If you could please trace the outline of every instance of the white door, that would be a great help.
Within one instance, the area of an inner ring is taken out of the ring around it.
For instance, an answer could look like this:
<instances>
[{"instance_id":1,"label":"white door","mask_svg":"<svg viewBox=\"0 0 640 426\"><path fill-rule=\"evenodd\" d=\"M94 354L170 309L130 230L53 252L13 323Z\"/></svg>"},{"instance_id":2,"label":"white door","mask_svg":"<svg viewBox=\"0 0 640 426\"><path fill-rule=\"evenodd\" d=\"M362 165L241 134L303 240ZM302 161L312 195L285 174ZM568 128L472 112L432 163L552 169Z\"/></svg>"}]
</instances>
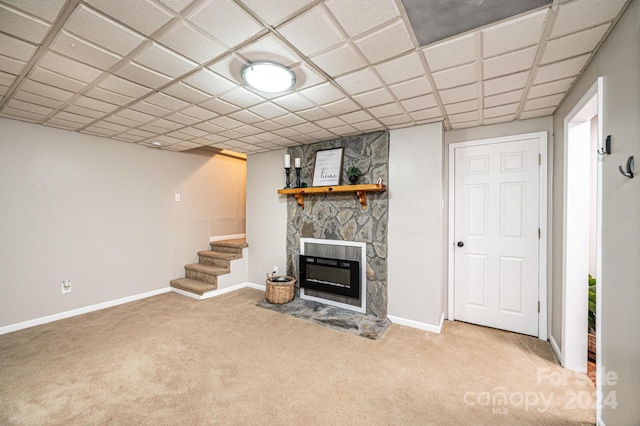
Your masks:
<instances>
[{"instance_id":1,"label":"white door","mask_svg":"<svg viewBox=\"0 0 640 426\"><path fill-rule=\"evenodd\" d=\"M461 147L454 149L454 281L454 319L530 335L538 336L539 297L538 292L538 259L540 191L539 186L539 166L540 140L535 138L475 146Z\"/></svg>"}]
</instances>

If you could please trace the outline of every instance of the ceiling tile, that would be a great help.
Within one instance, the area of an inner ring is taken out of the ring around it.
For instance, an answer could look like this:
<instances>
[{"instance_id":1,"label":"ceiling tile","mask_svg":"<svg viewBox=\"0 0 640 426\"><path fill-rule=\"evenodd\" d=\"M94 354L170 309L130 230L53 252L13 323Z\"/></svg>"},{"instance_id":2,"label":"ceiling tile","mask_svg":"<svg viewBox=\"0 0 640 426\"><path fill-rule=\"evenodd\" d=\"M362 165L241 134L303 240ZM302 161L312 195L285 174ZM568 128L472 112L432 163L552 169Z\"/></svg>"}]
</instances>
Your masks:
<instances>
[{"instance_id":1,"label":"ceiling tile","mask_svg":"<svg viewBox=\"0 0 640 426\"><path fill-rule=\"evenodd\" d=\"M12 74L19 75L22 71L26 63L21 61L3 56L0 55L0 71Z\"/></svg>"},{"instance_id":2,"label":"ceiling tile","mask_svg":"<svg viewBox=\"0 0 640 426\"><path fill-rule=\"evenodd\" d=\"M182 125L172 121L167 120L163 118L159 118L149 123L150 126L153 126L161 128L168 130L175 130L179 128L184 127ZM140 127L143 128L145 127Z\"/></svg>"},{"instance_id":3,"label":"ceiling tile","mask_svg":"<svg viewBox=\"0 0 640 426\"><path fill-rule=\"evenodd\" d=\"M393 102L394 99L385 88L381 88L375 90L363 93L353 96L353 99L357 102L362 106L366 108L389 103Z\"/></svg>"},{"instance_id":4,"label":"ceiling tile","mask_svg":"<svg viewBox=\"0 0 640 426\"><path fill-rule=\"evenodd\" d=\"M229 47L233 47L245 41L263 30L262 26L231 0L210 0L203 3L188 19L214 37Z\"/></svg>"},{"instance_id":5,"label":"ceiling tile","mask_svg":"<svg viewBox=\"0 0 640 426\"><path fill-rule=\"evenodd\" d=\"M479 75L477 67L475 63L464 65L464 66L448 69L437 73L433 73L433 79L438 89L445 89L468 84L475 82L479 80Z\"/></svg>"},{"instance_id":6,"label":"ceiling tile","mask_svg":"<svg viewBox=\"0 0 640 426\"><path fill-rule=\"evenodd\" d=\"M155 43L151 43L139 54L134 59L134 61L162 74L177 77L182 75L194 69L197 64L159 45Z\"/></svg>"},{"instance_id":7,"label":"ceiling tile","mask_svg":"<svg viewBox=\"0 0 640 426\"><path fill-rule=\"evenodd\" d=\"M246 124L250 124L262 121L263 118L246 110L241 110L228 115L232 118Z\"/></svg>"},{"instance_id":8,"label":"ceiling tile","mask_svg":"<svg viewBox=\"0 0 640 426\"><path fill-rule=\"evenodd\" d=\"M0 33L0 54L11 58L20 60L25 62L28 61L36 50L36 46L34 45L10 36Z\"/></svg>"},{"instance_id":9,"label":"ceiling tile","mask_svg":"<svg viewBox=\"0 0 640 426\"><path fill-rule=\"evenodd\" d=\"M414 47L408 32L407 28L402 20L398 20L389 26L380 29L355 41L357 47L369 61L370 63L374 64L413 49Z\"/></svg>"},{"instance_id":10,"label":"ceiling tile","mask_svg":"<svg viewBox=\"0 0 640 426\"><path fill-rule=\"evenodd\" d=\"M436 72L445 69L471 63L479 59L477 33L471 34L439 43L435 44L434 46L423 49L423 51L431 71Z\"/></svg>"},{"instance_id":11,"label":"ceiling tile","mask_svg":"<svg viewBox=\"0 0 640 426\"><path fill-rule=\"evenodd\" d=\"M84 41L68 32L61 31L54 41L51 46L51 50L98 68L102 70L107 70L123 58L115 54Z\"/></svg>"},{"instance_id":12,"label":"ceiling tile","mask_svg":"<svg viewBox=\"0 0 640 426\"><path fill-rule=\"evenodd\" d=\"M286 115L272 120L274 123L279 124L285 126L292 126L304 123L306 121L294 114L288 114Z\"/></svg>"},{"instance_id":13,"label":"ceiling tile","mask_svg":"<svg viewBox=\"0 0 640 426\"><path fill-rule=\"evenodd\" d=\"M88 130L92 127L97 127L102 129L106 129L110 130L113 134L120 133L125 131L128 130L128 127L115 123L103 120L95 123L90 127L86 129Z\"/></svg>"},{"instance_id":14,"label":"ceiling tile","mask_svg":"<svg viewBox=\"0 0 640 426\"><path fill-rule=\"evenodd\" d=\"M150 92L150 89L126 80L121 78L114 75L110 75L107 77L98 84L98 87L126 96L141 97L145 95Z\"/></svg>"},{"instance_id":15,"label":"ceiling tile","mask_svg":"<svg viewBox=\"0 0 640 426\"><path fill-rule=\"evenodd\" d=\"M211 123L217 125L225 129L233 129L241 126L243 123L228 117L217 117L208 121Z\"/></svg>"},{"instance_id":16,"label":"ceiling tile","mask_svg":"<svg viewBox=\"0 0 640 426\"><path fill-rule=\"evenodd\" d=\"M327 0L325 3L342 27L350 37L355 37L378 26L396 18L401 15L394 0Z\"/></svg>"},{"instance_id":17,"label":"ceiling tile","mask_svg":"<svg viewBox=\"0 0 640 426\"><path fill-rule=\"evenodd\" d=\"M53 99L63 102L68 100L74 95L73 92L68 91L44 84L31 80L25 80L21 87L21 90L47 97Z\"/></svg>"},{"instance_id":18,"label":"ceiling tile","mask_svg":"<svg viewBox=\"0 0 640 426\"><path fill-rule=\"evenodd\" d=\"M176 83L172 85L163 89L162 92L170 95L177 98L185 101L189 103L199 103L208 100L211 96L187 85L182 83Z\"/></svg>"},{"instance_id":19,"label":"ceiling tile","mask_svg":"<svg viewBox=\"0 0 640 426\"><path fill-rule=\"evenodd\" d=\"M518 118L522 120L531 118L548 116L553 114L556 108L557 107L550 107L552 108L547 108L535 110L525 111L521 112Z\"/></svg>"},{"instance_id":20,"label":"ceiling tile","mask_svg":"<svg viewBox=\"0 0 640 426\"><path fill-rule=\"evenodd\" d=\"M88 117L92 119L100 119L104 117L105 113L100 111L80 106L72 105L65 106L64 111L75 114L85 117Z\"/></svg>"},{"instance_id":21,"label":"ceiling tile","mask_svg":"<svg viewBox=\"0 0 640 426\"><path fill-rule=\"evenodd\" d=\"M89 4L100 10L104 13L133 28L148 36L155 32L165 24L171 20L172 16L166 13L150 1L142 0L84 0Z\"/></svg>"},{"instance_id":22,"label":"ceiling tile","mask_svg":"<svg viewBox=\"0 0 640 426\"><path fill-rule=\"evenodd\" d=\"M39 62L39 66L52 71L86 83L90 83L103 73L97 69L49 51L44 54Z\"/></svg>"},{"instance_id":23,"label":"ceiling tile","mask_svg":"<svg viewBox=\"0 0 640 426\"><path fill-rule=\"evenodd\" d=\"M413 52L377 65L375 68L383 79L388 84L392 84L411 79L425 75L425 70L421 60L417 52Z\"/></svg>"},{"instance_id":24,"label":"ceiling tile","mask_svg":"<svg viewBox=\"0 0 640 426\"><path fill-rule=\"evenodd\" d=\"M344 126L346 123L340 119L336 117L331 117L324 119L315 121L315 124L325 129L329 129L333 127Z\"/></svg>"},{"instance_id":25,"label":"ceiling tile","mask_svg":"<svg viewBox=\"0 0 640 426\"><path fill-rule=\"evenodd\" d=\"M0 4L0 20L3 32L27 41L38 44L43 41L50 27L50 25L45 22L30 16L16 9L14 9L6 5Z\"/></svg>"},{"instance_id":26,"label":"ceiling tile","mask_svg":"<svg viewBox=\"0 0 640 426\"><path fill-rule=\"evenodd\" d=\"M147 68L139 64L130 61L120 68L116 73L119 76L144 86L156 89L170 82L172 80L167 76Z\"/></svg>"},{"instance_id":27,"label":"ceiling tile","mask_svg":"<svg viewBox=\"0 0 640 426\"><path fill-rule=\"evenodd\" d=\"M331 18L322 6L316 6L278 28L278 31L290 42L305 55L309 56L335 46L344 41L344 37L338 27ZM313 33L312 37L308 36Z\"/></svg>"},{"instance_id":28,"label":"ceiling tile","mask_svg":"<svg viewBox=\"0 0 640 426\"><path fill-rule=\"evenodd\" d=\"M208 120L216 117L217 114L204 108L200 107L196 105L193 105L181 110L180 109L180 113L200 120Z\"/></svg>"},{"instance_id":29,"label":"ceiling tile","mask_svg":"<svg viewBox=\"0 0 640 426\"><path fill-rule=\"evenodd\" d=\"M271 100L276 104L290 111L299 111L311 108L315 106L313 103L306 98L296 92Z\"/></svg>"},{"instance_id":30,"label":"ceiling tile","mask_svg":"<svg viewBox=\"0 0 640 426\"><path fill-rule=\"evenodd\" d=\"M372 119L371 115L367 112L363 110L359 110L346 114L340 115L340 119L344 121L349 124L359 123L371 120Z\"/></svg>"},{"instance_id":31,"label":"ceiling tile","mask_svg":"<svg viewBox=\"0 0 640 426\"><path fill-rule=\"evenodd\" d=\"M234 105L245 108L254 105L258 104L264 101L264 99L248 90L241 87L235 87L237 88L218 96L222 99Z\"/></svg>"},{"instance_id":32,"label":"ceiling tile","mask_svg":"<svg viewBox=\"0 0 640 426\"><path fill-rule=\"evenodd\" d=\"M267 34L249 45L238 50L237 53L239 54L249 62L275 62L288 67L301 61L297 54L272 34Z\"/></svg>"},{"instance_id":33,"label":"ceiling tile","mask_svg":"<svg viewBox=\"0 0 640 426\"><path fill-rule=\"evenodd\" d=\"M64 111L59 111L61 112L56 113L54 117L84 125L93 122L94 118L89 117Z\"/></svg>"},{"instance_id":34,"label":"ceiling tile","mask_svg":"<svg viewBox=\"0 0 640 426\"><path fill-rule=\"evenodd\" d=\"M529 77L529 71L522 72L484 81L483 86L485 96L489 96L497 94L511 91L523 88L526 84Z\"/></svg>"},{"instance_id":35,"label":"ceiling tile","mask_svg":"<svg viewBox=\"0 0 640 426\"><path fill-rule=\"evenodd\" d=\"M83 126L82 124L59 118L55 117L52 117L42 124L46 125L59 128L76 130Z\"/></svg>"},{"instance_id":36,"label":"ceiling tile","mask_svg":"<svg viewBox=\"0 0 640 426\"><path fill-rule=\"evenodd\" d=\"M522 90L516 90L509 92L503 93L491 96L485 96L484 101L484 107L487 108L518 102L522 99Z\"/></svg>"},{"instance_id":37,"label":"ceiling tile","mask_svg":"<svg viewBox=\"0 0 640 426\"><path fill-rule=\"evenodd\" d=\"M539 67L534 80L534 84L539 84L555 80L559 80L565 78L578 75L587 62L591 54L587 54L585 55Z\"/></svg>"},{"instance_id":38,"label":"ceiling tile","mask_svg":"<svg viewBox=\"0 0 640 426\"><path fill-rule=\"evenodd\" d=\"M568 2L560 5L558 14L552 31L550 37L554 38L592 27L613 20L618 14L626 0L576 0L578 1Z\"/></svg>"},{"instance_id":39,"label":"ceiling tile","mask_svg":"<svg viewBox=\"0 0 640 426\"><path fill-rule=\"evenodd\" d=\"M202 64L224 53L228 49L212 37L205 36L185 22L180 22L157 41L174 50L197 63Z\"/></svg>"},{"instance_id":40,"label":"ceiling tile","mask_svg":"<svg viewBox=\"0 0 640 426\"><path fill-rule=\"evenodd\" d=\"M185 125L192 125L197 123L202 120L191 117L178 113L173 113L162 117L167 120L168 120Z\"/></svg>"},{"instance_id":41,"label":"ceiling tile","mask_svg":"<svg viewBox=\"0 0 640 426\"><path fill-rule=\"evenodd\" d=\"M110 112L118 108L118 105L115 105L95 99L90 98L85 96L81 96L73 102L74 105L94 110L100 111L106 113Z\"/></svg>"},{"instance_id":42,"label":"ceiling tile","mask_svg":"<svg viewBox=\"0 0 640 426\"><path fill-rule=\"evenodd\" d=\"M435 107L422 110L409 113L412 118L417 121L422 121L429 120L438 119L442 117L442 112L439 107Z\"/></svg>"},{"instance_id":43,"label":"ceiling tile","mask_svg":"<svg viewBox=\"0 0 640 426\"><path fill-rule=\"evenodd\" d=\"M420 77L420 78L397 84L390 86L391 90L396 97L401 100L433 92L432 91L431 85L426 77Z\"/></svg>"},{"instance_id":44,"label":"ceiling tile","mask_svg":"<svg viewBox=\"0 0 640 426\"><path fill-rule=\"evenodd\" d=\"M593 51L604 35L609 27L608 24L576 33L547 42L540 64L545 64L568 58Z\"/></svg>"},{"instance_id":45,"label":"ceiling tile","mask_svg":"<svg viewBox=\"0 0 640 426\"><path fill-rule=\"evenodd\" d=\"M350 43L346 43L338 47L313 57L310 59L319 67L330 76L335 77L347 73L364 66L366 62L363 58L361 53Z\"/></svg>"},{"instance_id":46,"label":"ceiling tile","mask_svg":"<svg viewBox=\"0 0 640 426\"><path fill-rule=\"evenodd\" d=\"M13 84L17 77L15 75L7 74L9 73L0 72L0 85L7 86L9 86Z\"/></svg>"},{"instance_id":47,"label":"ceiling tile","mask_svg":"<svg viewBox=\"0 0 640 426\"><path fill-rule=\"evenodd\" d=\"M30 79L36 81L70 91L78 91L86 87L86 83L75 80L62 75L36 66L32 71L30 75Z\"/></svg>"},{"instance_id":48,"label":"ceiling tile","mask_svg":"<svg viewBox=\"0 0 640 426\"><path fill-rule=\"evenodd\" d=\"M37 122L43 119L44 117L43 115L21 110L6 106L2 111L1 116L11 118L16 118L22 120L33 122Z\"/></svg>"},{"instance_id":49,"label":"ceiling tile","mask_svg":"<svg viewBox=\"0 0 640 426\"><path fill-rule=\"evenodd\" d=\"M181 132L185 133L193 137L195 137L199 138L207 135L208 133L206 132L193 127L187 127L182 129L181 128ZM210 143L207 140L207 144Z\"/></svg>"},{"instance_id":50,"label":"ceiling tile","mask_svg":"<svg viewBox=\"0 0 640 426\"><path fill-rule=\"evenodd\" d=\"M203 102L199 103L199 106L207 109L222 115L230 113L238 110L239 108L229 103L217 98L213 98Z\"/></svg>"},{"instance_id":51,"label":"ceiling tile","mask_svg":"<svg viewBox=\"0 0 640 426\"><path fill-rule=\"evenodd\" d=\"M398 105L394 103L383 105L370 108L368 110L373 116L378 118L391 116L400 114L405 112Z\"/></svg>"},{"instance_id":52,"label":"ceiling tile","mask_svg":"<svg viewBox=\"0 0 640 426\"><path fill-rule=\"evenodd\" d=\"M170 8L176 12L180 12L185 9L185 7L192 3L194 1L192 0L156 0L160 3L161 3Z\"/></svg>"},{"instance_id":53,"label":"ceiling tile","mask_svg":"<svg viewBox=\"0 0 640 426\"><path fill-rule=\"evenodd\" d=\"M405 127L406 125L410 124L411 120L410 116L406 114L401 114L397 115L385 117L380 118L380 121L391 128L401 127Z\"/></svg>"},{"instance_id":54,"label":"ceiling tile","mask_svg":"<svg viewBox=\"0 0 640 426\"><path fill-rule=\"evenodd\" d=\"M514 103L512 104L508 104L490 108L485 108L483 111L483 116L485 119L507 115L515 115L518 109L519 103Z\"/></svg>"},{"instance_id":55,"label":"ceiling tile","mask_svg":"<svg viewBox=\"0 0 640 426\"><path fill-rule=\"evenodd\" d=\"M488 125L502 123L513 121L515 118L515 114L511 114L507 115L495 117L489 118L484 117L483 121L483 125Z\"/></svg>"},{"instance_id":56,"label":"ceiling tile","mask_svg":"<svg viewBox=\"0 0 640 426\"><path fill-rule=\"evenodd\" d=\"M467 112L459 114L452 114L448 115L450 123L459 123L471 121L477 121L479 117L479 111L469 111L471 112Z\"/></svg>"},{"instance_id":57,"label":"ceiling tile","mask_svg":"<svg viewBox=\"0 0 640 426\"><path fill-rule=\"evenodd\" d=\"M58 100L52 99L48 97L41 96L37 94L27 92L23 90L19 90L14 94L13 98L23 101L55 109L59 108L64 102Z\"/></svg>"},{"instance_id":58,"label":"ceiling tile","mask_svg":"<svg viewBox=\"0 0 640 426\"><path fill-rule=\"evenodd\" d=\"M95 87L84 93L89 97L113 104L120 105L124 105L135 100L133 98L102 89L98 87Z\"/></svg>"},{"instance_id":59,"label":"ceiling tile","mask_svg":"<svg viewBox=\"0 0 640 426\"><path fill-rule=\"evenodd\" d=\"M126 119L142 123L147 123L151 121L156 117L152 115L130 109L123 109L110 118L110 120L114 120L114 117L120 116Z\"/></svg>"},{"instance_id":60,"label":"ceiling tile","mask_svg":"<svg viewBox=\"0 0 640 426\"><path fill-rule=\"evenodd\" d=\"M257 14L262 19L272 26L276 26L294 16L307 6L314 2L314 0L279 0L275 2L271 0L242 0L243 3Z\"/></svg>"},{"instance_id":61,"label":"ceiling tile","mask_svg":"<svg viewBox=\"0 0 640 426\"><path fill-rule=\"evenodd\" d=\"M145 102L173 111L181 109L190 105L186 102L176 98L163 93L156 93L152 95L145 98Z\"/></svg>"},{"instance_id":62,"label":"ceiling tile","mask_svg":"<svg viewBox=\"0 0 640 426\"><path fill-rule=\"evenodd\" d=\"M162 108L156 105L151 104L146 102L139 102L134 104L129 107L131 109L142 113L149 114L155 117L161 117L171 112L169 109Z\"/></svg>"},{"instance_id":63,"label":"ceiling tile","mask_svg":"<svg viewBox=\"0 0 640 426\"><path fill-rule=\"evenodd\" d=\"M203 91L212 95L219 95L229 91L235 87L233 83L214 73L206 69L203 69L184 79L184 82Z\"/></svg>"},{"instance_id":64,"label":"ceiling tile","mask_svg":"<svg viewBox=\"0 0 640 426\"><path fill-rule=\"evenodd\" d=\"M370 131L379 130L383 128L383 127L379 122L372 120L368 121L366 121L352 124L353 127L361 131L366 132Z\"/></svg>"},{"instance_id":65,"label":"ceiling tile","mask_svg":"<svg viewBox=\"0 0 640 426\"><path fill-rule=\"evenodd\" d=\"M52 108L50 108L22 101L15 99L10 99L6 106L8 106L15 109L25 111L32 113L37 114L44 116L49 114L54 111Z\"/></svg>"},{"instance_id":66,"label":"ceiling tile","mask_svg":"<svg viewBox=\"0 0 640 426\"><path fill-rule=\"evenodd\" d=\"M472 120L470 121L453 123L452 128L457 130L458 129L477 127L481 124L478 120Z\"/></svg>"},{"instance_id":67,"label":"ceiling tile","mask_svg":"<svg viewBox=\"0 0 640 426\"><path fill-rule=\"evenodd\" d=\"M270 131L282 128L284 125L276 123L269 121L265 121L254 124L256 128L257 127L261 129L266 131Z\"/></svg>"},{"instance_id":68,"label":"ceiling tile","mask_svg":"<svg viewBox=\"0 0 640 426\"><path fill-rule=\"evenodd\" d=\"M301 90L308 87L314 86L323 82L327 81L325 77L319 73L305 62L303 62L291 68L291 71L295 74L296 78L295 86L292 90L300 91ZM273 96L271 97L279 96L279 94L269 94Z\"/></svg>"},{"instance_id":69,"label":"ceiling tile","mask_svg":"<svg viewBox=\"0 0 640 426\"><path fill-rule=\"evenodd\" d=\"M479 109L478 100L472 100L470 101L466 101L452 104L448 104L444 106L447 114L456 114L465 112L474 111Z\"/></svg>"},{"instance_id":70,"label":"ceiling tile","mask_svg":"<svg viewBox=\"0 0 640 426\"><path fill-rule=\"evenodd\" d=\"M463 86L451 89L443 90L439 92L440 97L445 104L454 103L470 100L478 98L478 94L479 92L477 84L471 84L469 85Z\"/></svg>"},{"instance_id":71,"label":"ceiling tile","mask_svg":"<svg viewBox=\"0 0 640 426\"><path fill-rule=\"evenodd\" d=\"M521 71L531 69L537 52L537 46L524 49L491 58L483 61L483 78L488 79Z\"/></svg>"},{"instance_id":72,"label":"ceiling tile","mask_svg":"<svg viewBox=\"0 0 640 426\"><path fill-rule=\"evenodd\" d=\"M558 106L560 102L564 97L564 93L557 94L538 98L536 98L527 100L524 107L524 110L530 110L554 107Z\"/></svg>"},{"instance_id":73,"label":"ceiling tile","mask_svg":"<svg viewBox=\"0 0 640 426\"><path fill-rule=\"evenodd\" d=\"M144 42L144 38L134 32L96 12L80 4L74 11L68 20L64 28L69 31L106 49L121 55L127 55Z\"/></svg>"},{"instance_id":74,"label":"ceiling tile","mask_svg":"<svg viewBox=\"0 0 640 426\"><path fill-rule=\"evenodd\" d=\"M340 116L340 115L352 112L361 109L356 103L349 99L344 99L339 101L324 105L322 108L326 110L332 114Z\"/></svg>"},{"instance_id":75,"label":"ceiling tile","mask_svg":"<svg viewBox=\"0 0 640 426\"><path fill-rule=\"evenodd\" d=\"M208 135L219 132L225 130L220 126L216 125L209 122L202 122L204 123L199 123L192 126L195 128L204 131ZM206 134L205 136L202 137L206 137Z\"/></svg>"},{"instance_id":76,"label":"ceiling tile","mask_svg":"<svg viewBox=\"0 0 640 426\"><path fill-rule=\"evenodd\" d=\"M401 101L402 106L409 112L420 110L437 106L437 102L433 94L429 94Z\"/></svg>"},{"instance_id":77,"label":"ceiling tile","mask_svg":"<svg viewBox=\"0 0 640 426\"><path fill-rule=\"evenodd\" d=\"M331 83L327 82L302 90L300 93L305 97L312 101L318 105L334 102L344 98L345 97L344 93L337 88Z\"/></svg>"},{"instance_id":78,"label":"ceiling tile","mask_svg":"<svg viewBox=\"0 0 640 426\"><path fill-rule=\"evenodd\" d=\"M483 39L483 53L485 58L495 56L520 49L536 45L540 42L546 19L548 12L548 8L544 10L524 15L524 16L491 26L482 31Z\"/></svg>"},{"instance_id":79,"label":"ceiling tile","mask_svg":"<svg viewBox=\"0 0 640 426\"><path fill-rule=\"evenodd\" d=\"M563 93L568 91L571 86L571 84L575 81L575 77L572 77L564 79L555 81L531 86L528 96L529 98L533 98L545 96L558 93Z\"/></svg>"},{"instance_id":80,"label":"ceiling tile","mask_svg":"<svg viewBox=\"0 0 640 426\"><path fill-rule=\"evenodd\" d=\"M113 115L108 116L108 118L104 120L106 121L124 126L126 126L125 130L129 130L130 128L139 126L145 123L141 122L140 122L123 117L122 116L117 114L113 114Z\"/></svg>"},{"instance_id":81,"label":"ceiling tile","mask_svg":"<svg viewBox=\"0 0 640 426\"><path fill-rule=\"evenodd\" d=\"M303 123L292 127L292 129L300 133L304 134L308 133L322 130L320 127L312 123Z\"/></svg>"},{"instance_id":82,"label":"ceiling tile","mask_svg":"<svg viewBox=\"0 0 640 426\"><path fill-rule=\"evenodd\" d=\"M61 10L65 3L65 0L48 0L44 2L40 0L4 0L2 1L13 7L38 17L49 22L53 22Z\"/></svg>"},{"instance_id":83,"label":"ceiling tile","mask_svg":"<svg viewBox=\"0 0 640 426\"><path fill-rule=\"evenodd\" d=\"M258 115L266 119L270 119L284 115L288 112L284 109L270 102L265 102L251 107L250 106L249 110Z\"/></svg>"},{"instance_id":84,"label":"ceiling tile","mask_svg":"<svg viewBox=\"0 0 640 426\"><path fill-rule=\"evenodd\" d=\"M365 68L365 69L337 78L336 81L346 92L352 95L375 89L381 88L383 84L375 73L370 68Z\"/></svg>"},{"instance_id":85,"label":"ceiling tile","mask_svg":"<svg viewBox=\"0 0 640 426\"><path fill-rule=\"evenodd\" d=\"M329 113L323 109L318 107L314 107L307 110L299 111L298 110L297 115L307 120L312 121L323 119L330 117Z\"/></svg>"}]
</instances>

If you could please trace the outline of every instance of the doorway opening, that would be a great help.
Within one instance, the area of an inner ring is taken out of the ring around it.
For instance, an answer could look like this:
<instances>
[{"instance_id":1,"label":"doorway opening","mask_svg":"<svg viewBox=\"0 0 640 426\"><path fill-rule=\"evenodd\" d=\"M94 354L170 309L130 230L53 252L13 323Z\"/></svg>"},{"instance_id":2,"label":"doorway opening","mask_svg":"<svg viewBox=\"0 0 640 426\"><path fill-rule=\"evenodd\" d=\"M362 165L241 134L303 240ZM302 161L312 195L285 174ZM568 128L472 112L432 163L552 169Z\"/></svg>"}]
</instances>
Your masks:
<instances>
[{"instance_id":1,"label":"doorway opening","mask_svg":"<svg viewBox=\"0 0 640 426\"><path fill-rule=\"evenodd\" d=\"M564 120L565 147L564 188L565 199L564 211L563 290L562 364L565 368L576 371L587 372L594 377L600 357L598 351L600 313L595 314L595 322L589 320L590 310L593 318L593 308L598 309L601 296L601 196L602 180L601 163L597 149L602 146L602 79L600 77ZM588 335L590 331L595 333L595 356L589 356L589 340ZM595 303L589 306L589 289L596 290Z\"/></svg>"}]
</instances>

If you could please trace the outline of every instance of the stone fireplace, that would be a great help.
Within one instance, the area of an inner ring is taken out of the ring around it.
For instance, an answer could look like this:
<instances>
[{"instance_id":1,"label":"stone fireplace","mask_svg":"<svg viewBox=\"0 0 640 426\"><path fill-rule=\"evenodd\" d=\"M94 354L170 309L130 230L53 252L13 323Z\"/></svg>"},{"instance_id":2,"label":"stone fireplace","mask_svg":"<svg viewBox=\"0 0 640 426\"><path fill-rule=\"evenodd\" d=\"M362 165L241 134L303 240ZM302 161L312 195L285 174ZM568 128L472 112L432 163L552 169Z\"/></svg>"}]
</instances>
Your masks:
<instances>
[{"instance_id":1,"label":"stone fireplace","mask_svg":"<svg viewBox=\"0 0 640 426\"><path fill-rule=\"evenodd\" d=\"M299 257L301 253L301 238L360 243L364 251L362 269L363 293L361 312L386 319L387 311L387 258L388 192L373 192L367 194L367 208L363 209L354 193L309 194L305 199L305 209L300 208L293 197L287 197L287 274L299 276ZM362 172L360 183L375 183L379 178L383 183L388 184L389 132L373 133L289 148L288 153L293 158L301 158L301 181L311 185L315 154L317 150L344 147L342 185L349 185L345 170L351 166L357 166ZM353 305L352 301L347 301L348 305ZM317 257L321 254L311 253Z\"/></svg>"}]
</instances>

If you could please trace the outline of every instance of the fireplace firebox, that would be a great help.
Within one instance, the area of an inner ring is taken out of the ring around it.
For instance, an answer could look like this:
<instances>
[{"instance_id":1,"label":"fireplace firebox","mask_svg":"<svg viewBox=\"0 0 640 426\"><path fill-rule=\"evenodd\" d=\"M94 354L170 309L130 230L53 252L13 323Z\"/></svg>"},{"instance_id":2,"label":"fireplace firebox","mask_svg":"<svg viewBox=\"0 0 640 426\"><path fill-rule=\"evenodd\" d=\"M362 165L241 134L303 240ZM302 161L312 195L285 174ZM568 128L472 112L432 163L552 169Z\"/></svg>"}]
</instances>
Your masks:
<instances>
[{"instance_id":1,"label":"fireplace firebox","mask_svg":"<svg viewBox=\"0 0 640 426\"><path fill-rule=\"evenodd\" d=\"M360 262L352 260L336 259L323 257L299 255L299 277L300 287L354 298L358 298L360 294Z\"/></svg>"}]
</instances>

